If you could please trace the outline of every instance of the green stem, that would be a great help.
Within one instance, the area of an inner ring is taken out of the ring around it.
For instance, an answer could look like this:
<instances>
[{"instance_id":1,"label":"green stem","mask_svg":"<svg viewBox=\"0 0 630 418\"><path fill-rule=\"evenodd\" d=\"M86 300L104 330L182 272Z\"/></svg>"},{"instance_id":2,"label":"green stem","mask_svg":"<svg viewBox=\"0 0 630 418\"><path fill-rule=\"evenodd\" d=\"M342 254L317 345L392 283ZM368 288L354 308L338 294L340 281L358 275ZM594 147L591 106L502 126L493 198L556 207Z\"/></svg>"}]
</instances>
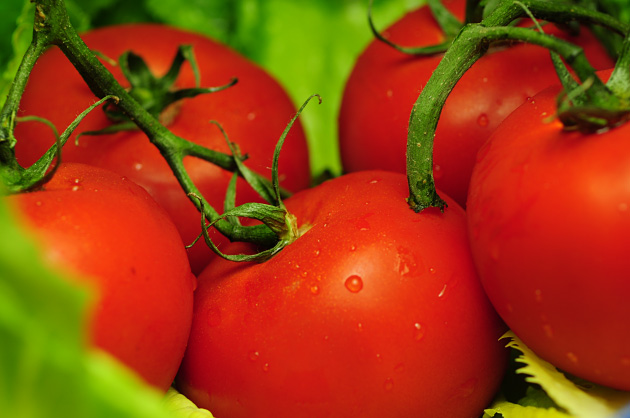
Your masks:
<instances>
[{"instance_id":1,"label":"green stem","mask_svg":"<svg viewBox=\"0 0 630 418\"><path fill-rule=\"evenodd\" d=\"M484 55L492 43L509 40L522 41L542 46L558 54L572 67L579 79L592 81L593 85L587 92L592 104L604 107L618 106L618 100L595 74L595 70L585 57L583 50L579 47L566 41L526 28L506 26L516 19L525 16L523 5L537 18L555 21L561 15L565 21L572 20L587 21L604 25L622 31L627 31L627 26L617 23L609 17L593 11L551 2L532 0L525 0L519 5L508 0L504 2L479 24L466 24L453 42L419 96L411 111L407 149L407 172L410 196L407 203L417 212L429 207L436 207L443 211L446 205L436 191L433 174L433 141L439 117L447 97L465 72L480 58Z\"/></svg>"},{"instance_id":2,"label":"green stem","mask_svg":"<svg viewBox=\"0 0 630 418\"><path fill-rule=\"evenodd\" d=\"M232 156L201 147L173 134L148 112L121 86L84 43L72 27L69 20L63 0L37 0L36 4L39 12L36 16L35 30L45 35L50 43L58 46L71 62L83 78L88 86L97 97L101 98L108 95L119 97L117 105L147 136L160 151L184 190L190 196L202 196L194 183L190 178L183 164L183 158L189 154L202 158L228 170L235 170L236 166ZM202 197L201 199L191 198L196 207L211 221L218 220L215 225L218 230L232 240L251 242L263 245L275 244L278 238L266 225L258 225L247 227L233 224L221 219L216 210Z\"/></svg>"}]
</instances>

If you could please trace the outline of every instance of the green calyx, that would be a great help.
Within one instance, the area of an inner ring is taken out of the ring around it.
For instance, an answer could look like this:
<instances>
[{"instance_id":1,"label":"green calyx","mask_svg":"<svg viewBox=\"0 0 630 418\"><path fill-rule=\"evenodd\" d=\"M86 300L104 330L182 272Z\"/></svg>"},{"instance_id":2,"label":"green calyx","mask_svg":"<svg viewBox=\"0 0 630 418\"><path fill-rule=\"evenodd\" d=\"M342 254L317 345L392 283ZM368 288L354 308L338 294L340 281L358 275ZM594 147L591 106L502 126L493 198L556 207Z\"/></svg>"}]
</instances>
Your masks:
<instances>
[{"instance_id":1,"label":"green calyx","mask_svg":"<svg viewBox=\"0 0 630 418\"><path fill-rule=\"evenodd\" d=\"M202 94L214 93L230 87L238 83L236 78L221 86L205 88L201 86L200 77L192 46L188 45L182 45L178 49L169 69L163 76L158 77L153 74L142 57L129 50L119 57L118 64L123 74L130 84L128 91L129 95L135 99L141 107L163 124L168 125L175 115L172 105L186 98L192 98ZM114 105L108 103L103 108L107 116L114 124L102 130L83 133L94 135L111 133L126 130L137 129L136 124L122 111ZM195 87L176 89L175 85L185 62L189 63L195 77Z\"/></svg>"}]
</instances>

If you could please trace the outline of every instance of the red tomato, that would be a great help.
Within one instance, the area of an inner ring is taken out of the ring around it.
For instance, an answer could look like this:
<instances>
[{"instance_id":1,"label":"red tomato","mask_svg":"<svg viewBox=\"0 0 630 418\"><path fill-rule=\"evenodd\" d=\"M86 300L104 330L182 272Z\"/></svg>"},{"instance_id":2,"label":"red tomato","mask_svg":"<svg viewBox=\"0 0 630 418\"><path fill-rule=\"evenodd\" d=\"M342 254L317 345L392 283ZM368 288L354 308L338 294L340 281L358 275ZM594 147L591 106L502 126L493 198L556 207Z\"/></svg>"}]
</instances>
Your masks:
<instances>
[{"instance_id":1,"label":"red tomato","mask_svg":"<svg viewBox=\"0 0 630 418\"><path fill-rule=\"evenodd\" d=\"M558 120L548 120L555 112L558 89L554 88L541 93L520 107L502 123L481 150L472 177L468 202L469 232L473 256L486 291L498 312L509 326L526 344L543 358L565 371L591 381L623 390L630 390L630 307L628 303L630 260L626 253L630 245L630 142L630 125L626 124L599 134L584 135L576 131L566 131Z\"/></svg>"},{"instance_id":2,"label":"red tomato","mask_svg":"<svg viewBox=\"0 0 630 418\"><path fill-rule=\"evenodd\" d=\"M156 75L162 75L169 67L178 47L184 44L193 45L203 87L223 85L236 76L239 82L229 89L180 101L179 110L168 126L174 134L213 149L228 153L229 149L219 130L208 121L217 120L225 128L231 140L238 144L243 154L249 155L246 165L269 178L274 146L295 111L294 106L280 85L262 70L230 49L203 36L164 26L145 24L133 24L96 29L82 36L89 47L115 59L128 49L142 56ZM181 188L159 152L139 130L104 136L80 137L79 146L74 145L74 135L63 150L64 161L76 161L104 167L124 175L144 187L170 214L186 244L191 243L200 231L200 216ZM64 129L81 111L96 100L77 72L56 47L48 52L37 62L20 106L21 115L36 115L49 119L60 129ZM300 124L296 123L286 141L280 160L280 174L283 187L294 191L307 187L311 181L306 141ZM198 159L186 158L186 168L196 185L217 211L222 212L225 192L231 173ZM29 122L18 125L15 133L18 140L16 151L19 162L28 167L55 141L49 129L41 124ZM197 274L213 255L204 242L199 242L189 252L192 269ZM77 132L101 129L111 124L104 113L98 110L91 113L81 124ZM261 199L243 182L238 185L238 204ZM178 87L193 87L195 83L192 70L186 63L177 82ZM120 82L126 85L119 68L106 64ZM215 241L224 237L214 234Z\"/></svg>"},{"instance_id":3,"label":"red tomato","mask_svg":"<svg viewBox=\"0 0 630 418\"><path fill-rule=\"evenodd\" d=\"M533 45L520 44L507 48L497 48L487 53L460 80L447 100L437 127L434 149L434 173L436 185L461 205L465 205L468 185L477 150L501 121L513 110L529 97L558 80L547 50ZM414 57L399 52L375 39L359 58L348 80L342 101L339 119L340 151L344 170L350 172L375 168L401 172L406 172L406 154L407 130L412 107L442 56ZM405 45L425 46L441 43L444 37L426 5L408 14L383 33L391 41ZM568 37L552 26L544 26L546 33L559 35L584 47L588 57L596 68L609 68L614 64L589 31L583 30L579 37ZM464 16L465 0L452 0L443 2L458 17Z\"/></svg>"},{"instance_id":4,"label":"red tomato","mask_svg":"<svg viewBox=\"0 0 630 418\"><path fill-rule=\"evenodd\" d=\"M197 281L190 270L186 254L177 231L165 212L143 189L129 180L111 172L80 164L68 164L61 167L43 190L5 197L29 231L41 246L45 262L94 289L96 297L91 307L88 325L89 342L109 352L138 373L149 383L165 391L172 383L184 353L192 318L193 291Z\"/></svg>"},{"instance_id":5,"label":"red tomato","mask_svg":"<svg viewBox=\"0 0 630 418\"><path fill-rule=\"evenodd\" d=\"M178 388L196 403L221 417L380 417L417 416L448 417L479 416L496 391L504 370L506 353L498 339L505 330L482 290L470 258L463 210L451 200L444 214L437 209L415 214L405 201L408 190L404 174L375 171L350 174L296 194L285 202L290 212L296 215L303 235L273 258L262 264L213 261L199 277L191 338L177 380ZM244 249L236 244L231 251Z\"/></svg>"}]
</instances>

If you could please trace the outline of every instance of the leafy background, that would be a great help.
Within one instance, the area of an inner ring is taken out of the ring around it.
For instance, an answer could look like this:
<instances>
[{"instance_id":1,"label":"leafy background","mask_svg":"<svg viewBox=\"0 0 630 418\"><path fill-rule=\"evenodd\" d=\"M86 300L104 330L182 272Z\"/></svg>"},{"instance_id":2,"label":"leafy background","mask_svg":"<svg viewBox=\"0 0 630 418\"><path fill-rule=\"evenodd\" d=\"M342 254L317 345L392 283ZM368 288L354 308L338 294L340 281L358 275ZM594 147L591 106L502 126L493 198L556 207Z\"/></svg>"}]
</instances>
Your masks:
<instances>
[{"instance_id":1,"label":"leafy background","mask_svg":"<svg viewBox=\"0 0 630 418\"><path fill-rule=\"evenodd\" d=\"M337 116L344 84L356 58L372 38L367 21L368 0L129 0L65 0L75 28L80 31L99 26L130 22L160 22L202 33L229 45L265 68L283 84L298 107L311 95L318 92L323 99L322 105L309 107L301 117L309 139L313 176L317 177L325 173L340 174L341 169L337 147ZM20 50L29 41L31 12L22 12L29 2L22 0L1 0L0 5L0 69L10 65L15 49ZM374 18L378 27L384 27L409 10L423 4L425 0L375 0L374 5ZM15 66L15 61L4 79L6 85ZM24 28L17 33L13 32L19 23Z\"/></svg>"},{"instance_id":2,"label":"leafy background","mask_svg":"<svg viewBox=\"0 0 630 418\"><path fill-rule=\"evenodd\" d=\"M105 354L88 350L83 346L81 313L90 296L89 290L75 287L57 273L47 270L39 260L39 254L23 229L15 225L15 217L0 198L0 359L0 416L23 418L34 417L113 417L192 418L211 417L210 412L198 410L179 394L170 392L166 398L152 391ZM65 0L73 23L79 31L99 26L127 22L162 22L202 33L228 44L268 70L286 87L297 106L313 93L319 93L324 101L322 105L308 107L301 117L309 136L314 177L327 173L335 175L341 172L337 147L337 115L344 84L356 58L372 37L367 24L367 0ZM583 399L583 392L566 383L560 397L552 391L565 377L537 372L539 360L525 352L525 363L536 376L534 381L547 391L530 394L521 405L498 399L486 416L525 418L581 416L572 414L573 397ZM6 92L22 53L31 38L33 7L28 0L0 0L0 92ZM420 5L425 0L375 0L374 16L377 26L384 27L407 11ZM626 22L630 21L630 7L627 0L599 0L613 14ZM599 395L588 402L595 407L607 406L611 397ZM618 413L618 418L630 418L630 406ZM570 399L559 407L553 399Z\"/></svg>"}]
</instances>

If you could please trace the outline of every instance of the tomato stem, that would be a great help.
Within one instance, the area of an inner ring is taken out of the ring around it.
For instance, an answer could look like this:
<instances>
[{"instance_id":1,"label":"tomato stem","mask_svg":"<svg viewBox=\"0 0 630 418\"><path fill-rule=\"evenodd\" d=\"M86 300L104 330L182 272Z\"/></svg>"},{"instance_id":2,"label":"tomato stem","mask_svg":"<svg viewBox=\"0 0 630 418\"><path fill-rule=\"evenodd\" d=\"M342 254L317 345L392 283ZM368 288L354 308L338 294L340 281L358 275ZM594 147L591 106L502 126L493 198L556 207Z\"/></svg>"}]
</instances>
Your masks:
<instances>
[{"instance_id":1,"label":"tomato stem","mask_svg":"<svg viewBox=\"0 0 630 418\"><path fill-rule=\"evenodd\" d=\"M206 148L175 135L162 125L156 116L146 110L120 85L92 51L88 48L71 25L63 0L34 0L36 6L33 41L25 55L1 113L0 138L0 172L6 184L18 183L26 170L17 163L13 149L15 142L13 131L15 124L15 116L29 75L35 63L44 50L51 45L57 45L77 70L93 93L99 98L114 96L118 98L117 108L127 115L159 150L165 159L184 190L198 209L208 219L213 222L218 230L232 240L250 242L263 246L272 247L279 241L279 236L266 225L243 226L224 220L201 194L184 167L183 160L185 156L194 156L215 164L221 168L241 174L233 156Z\"/></svg>"},{"instance_id":2,"label":"tomato stem","mask_svg":"<svg viewBox=\"0 0 630 418\"><path fill-rule=\"evenodd\" d=\"M586 58L582 49L571 43L528 28L508 26L516 19L527 16L530 12L535 18L557 22L577 21L601 25L622 34L628 33L628 26L619 22L611 16L585 8L553 2L534 0L526 0L516 3L510 0L502 1L481 23L470 23L464 26L449 48L420 94L411 111L407 148L407 172L410 195L407 202L416 213L428 207L436 207L443 211L447 205L436 190L433 174L433 141L439 117L446 100L460 78L488 49L495 42L520 41L542 46L559 55L572 67L575 73L582 82L592 83L585 93L593 106L614 111L622 107L622 103L596 75L595 71Z\"/></svg>"}]
</instances>

